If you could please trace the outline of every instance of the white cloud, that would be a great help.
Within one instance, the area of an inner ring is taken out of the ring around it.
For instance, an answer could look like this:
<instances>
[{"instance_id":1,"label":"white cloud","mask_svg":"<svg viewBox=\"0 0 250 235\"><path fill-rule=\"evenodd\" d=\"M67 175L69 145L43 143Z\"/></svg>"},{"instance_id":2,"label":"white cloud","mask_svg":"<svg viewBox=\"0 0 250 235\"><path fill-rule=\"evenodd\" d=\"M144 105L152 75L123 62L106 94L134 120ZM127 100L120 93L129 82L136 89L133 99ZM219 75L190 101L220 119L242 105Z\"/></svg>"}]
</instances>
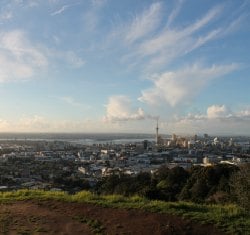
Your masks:
<instances>
[{"instance_id":1,"label":"white cloud","mask_svg":"<svg viewBox=\"0 0 250 235\"><path fill-rule=\"evenodd\" d=\"M99 132L97 133L103 132L107 133L111 131L119 131L122 126L117 123L106 122L104 126L102 120L85 119L72 121L72 120L59 119L55 120L44 116L38 115L33 115L29 116L25 115L20 118L12 121L7 121L0 118L0 127L1 131L8 132L41 132L39 133L46 132L46 133L53 132L81 132Z\"/></svg>"},{"instance_id":2,"label":"white cloud","mask_svg":"<svg viewBox=\"0 0 250 235\"><path fill-rule=\"evenodd\" d=\"M191 52L192 51L197 48L201 47L202 45L207 44L205 43L215 38L219 35L220 35L221 31L221 29L218 29L210 31L207 35L201 36L197 38L193 45L190 45L190 47L186 49L185 53Z\"/></svg>"},{"instance_id":3,"label":"white cloud","mask_svg":"<svg viewBox=\"0 0 250 235\"><path fill-rule=\"evenodd\" d=\"M66 5L61 6L58 10L55 11L50 14L51 16L55 16L61 14L67 10L67 9L81 4L79 1L78 3L74 3ZM55 2L51 2L51 4L54 4L59 2L57 1L53 1Z\"/></svg>"},{"instance_id":4,"label":"white cloud","mask_svg":"<svg viewBox=\"0 0 250 235\"><path fill-rule=\"evenodd\" d=\"M172 61L178 57L186 54L203 45L207 42L215 38L219 32L219 30L212 30L212 32L208 32L206 36L203 36L201 32L199 36L198 31L203 28L209 23L218 15L221 10L221 7L216 7L209 11L205 16L194 23L187 26L183 28L175 29L171 29L166 28L162 30L162 32L153 37L149 39L144 41L138 48L136 52L139 57L148 57L149 61L148 69L156 68L164 64L168 63Z\"/></svg>"},{"instance_id":5,"label":"white cloud","mask_svg":"<svg viewBox=\"0 0 250 235\"><path fill-rule=\"evenodd\" d=\"M179 13L184 2L184 0L178 0L176 5L175 7L168 17L167 26L168 28L177 16Z\"/></svg>"},{"instance_id":6,"label":"white cloud","mask_svg":"<svg viewBox=\"0 0 250 235\"><path fill-rule=\"evenodd\" d=\"M58 62L66 63L69 66L73 68L80 68L85 64L85 60L84 60L73 51L71 50L62 51L53 49L45 48L43 49L48 57L49 58L53 60L55 64ZM61 40L59 39L57 38L57 40Z\"/></svg>"},{"instance_id":7,"label":"white cloud","mask_svg":"<svg viewBox=\"0 0 250 235\"><path fill-rule=\"evenodd\" d=\"M50 15L53 16L63 13L70 5L63 5L61 8L51 13Z\"/></svg>"},{"instance_id":8,"label":"white cloud","mask_svg":"<svg viewBox=\"0 0 250 235\"><path fill-rule=\"evenodd\" d=\"M246 108L239 111L233 111L228 107L225 105L220 105L214 104L216 105L212 105L207 108L206 114L192 114L190 113L186 116L181 118L177 118L177 120L183 120L181 121L188 120L193 121L202 120L206 120L213 121L216 119L223 121L228 120L237 120L235 119L241 120L245 118L248 119L250 119L250 108Z\"/></svg>"},{"instance_id":9,"label":"white cloud","mask_svg":"<svg viewBox=\"0 0 250 235\"><path fill-rule=\"evenodd\" d=\"M27 65L24 63L16 61L12 61L12 60L2 55L0 55L0 82L7 82L16 80L20 80L24 81L32 77L33 73L33 69L31 66Z\"/></svg>"},{"instance_id":10,"label":"white cloud","mask_svg":"<svg viewBox=\"0 0 250 235\"><path fill-rule=\"evenodd\" d=\"M1 119L0 120L0 127L1 131L8 131L10 127L10 123L8 121Z\"/></svg>"},{"instance_id":11,"label":"white cloud","mask_svg":"<svg viewBox=\"0 0 250 235\"><path fill-rule=\"evenodd\" d=\"M139 120L146 118L144 112L142 108L134 108L133 109L131 100L126 96L120 96L122 95L118 96L113 96L109 98L109 102L106 106L106 116L104 117L104 121L115 121L113 122L120 121Z\"/></svg>"},{"instance_id":12,"label":"white cloud","mask_svg":"<svg viewBox=\"0 0 250 235\"><path fill-rule=\"evenodd\" d=\"M227 107L224 105L213 105L209 107L208 106L207 113L207 117L210 118L214 118L225 117L229 115L229 111Z\"/></svg>"},{"instance_id":13,"label":"white cloud","mask_svg":"<svg viewBox=\"0 0 250 235\"><path fill-rule=\"evenodd\" d=\"M0 82L6 82L16 80L26 80L31 78L37 70L46 68L48 64L47 58L39 47L31 43L26 36L25 33L19 30L13 30L15 31L4 32L0 32L0 76Z\"/></svg>"},{"instance_id":14,"label":"white cloud","mask_svg":"<svg viewBox=\"0 0 250 235\"><path fill-rule=\"evenodd\" d=\"M116 16L115 21L111 16L111 23L112 31L103 36L103 29L99 30L100 39L99 44L94 42L93 49L99 48L98 55L102 57L108 56L111 61L115 63L120 63L129 70L134 70L139 71L144 74L149 74L157 71L161 71L169 65L182 57L186 56L203 46L219 38L224 37L226 32L231 31L232 25L239 21L236 14L236 18L225 16L226 12L224 5L218 5L208 10L198 18L192 18L192 21L188 21L182 24L173 24L178 14L181 14L181 9L186 0L178 0L172 11L168 16L164 8L168 6L164 1L155 2L145 8L141 12L132 13L130 19L122 19L120 15ZM85 13L85 28L90 29L97 33L98 22L101 20L101 14L97 14L94 10ZM234 31L237 28L233 27Z\"/></svg>"},{"instance_id":15,"label":"white cloud","mask_svg":"<svg viewBox=\"0 0 250 235\"><path fill-rule=\"evenodd\" d=\"M156 9L153 11L148 10L137 16L131 25L118 25L109 38L109 40L113 45L115 40L119 43L125 41L126 52L121 57L121 62L127 64L130 68L143 69L144 72L151 73L159 70L168 65L177 59L190 53L207 44L213 40L220 38L226 35L229 31L232 32L232 25L236 24L239 20L238 18L231 20L227 20L227 24L217 20L223 16L223 5L216 6L209 10L205 15L193 22L187 22L187 24L182 26L168 27L173 21L177 15L184 1L180 1L170 15L169 15L167 23L165 23L165 27L158 27L163 24L161 10L162 6L160 4L153 8L151 4L151 9ZM151 17L146 18L147 14Z\"/></svg>"},{"instance_id":16,"label":"white cloud","mask_svg":"<svg viewBox=\"0 0 250 235\"><path fill-rule=\"evenodd\" d=\"M193 24L185 28L184 27L183 35L187 36L197 31L210 23L210 22L215 20L219 15L222 11L223 7L219 5L212 8L212 9L207 12L207 14L200 19L198 20Z\"/></svg>"},{"instance_id":17,"label":"white cloud","mask_svg":"<svg viewBox=\"0 0 250 235\"><path fill-rule=\"evenodd\" d=\"M238 116L243 117L250 117L250 108L247 109L243 110L241 110L238 114Z\"/></svg>"},{"instance_id":18,"label":"white cloud","mask_svg":"<svg viewBox=\"0 0 250 235\"><path fill-rule=\"evenodd\" d=\"M125 31L125 40L130 43L131 43L146 36L157 28L160 22L162 4L158 2L159 3L154 3L145 11L141 14L136 16L133 20L131 24L132 25L129 25Z\"/></svg>"},{"instance_id":19,"label":"white cloud","mask_svg":"<svg viewBox=\"0 0 250 235\"><path fill-rule=\"evenodd\" d=\"M235 112L231 111L230 108L225 105L212 105L207 108L206 114L190 114L190 113L186 116L181 117L177 117L173 120L169 121L163 125L165 129L169 132L183 133L187 134L198 133L221 134L238 135L238 134L249 135L250 129L249 122L250 124L250 108L246 109Z\"/></svg>"},{"instance_id":20,"label":"white cloud","mask_svg":"<svg viewBox=\"0 0 250 235\"><path fill-rule=\"evenodd\" d=\"M171 105L171 106L175 106L180 103L186 103L192 100L212 79L218 78L235 70L240 66L235 64L227 65L214 65L210 67L205 68L197 64L193 64L195 65L186 68L175 71L169 71L159 75L156 75L150 79L153 81L153 87L149 89L142 91L142 96L138 99L141 101L150 104L158 104L167 103Z\"/></svg>"},{"instance_id":21,"label":"white cloud","mask_svg":"<svg viewBox=\"0 0 250 235\"><path fill-rule=\"evenodd\" d=\"M33 45L31 43L25 36L24 32L23 32L19 30L16 30L5 33L1 33L1 49L6 51L11 55L13 55L16 59L21 60L25 62L31 63L36 66L39 67L47 65L47 61L44 55Z\"/></svg>"},{"instance_id":22,"label":"white cloud","mask_svg":"<svg viewBox=\"0 0 250 235\"><path fill-rule=\"evenodd\" d=\"M131 108L131 102L128 97L120 96L115 97L111 97L109 111L107 106L107 116L102 120L89 119L73 120L57 119L55 120L41 115L23 116L15 121L7 121L0 118L0 128L2 131L29 132L108 132L126 132L130 133L135 132L154 133L155 129L155 120L159 117L151 117L152 119L147 115L139 108ZM250 129L250 108L246 108L238 111L232 112L226 105L215 105L208 106L207 112L203 114L189 113L188 115L171 119L165 120L161 117L160 122L160 133L195 134L207 133L212 135L221 134L237 135L241 134L245 135L249 135ZM213 112L220 114L212 117L214 118L209 117L209 110L213 109L218 111ZM124 121L134 120L132 122L124 122ZM217 110L223 110L223 112Z\"/></svg>"},{"instance_id":23,"label":"white cloud","mask_svg":"<svg viewBox=\"0 0 250 235\"><path fill-rule=\"evenodd\" d=\"M46 70L49 65L49 60L53 61L55 64L57 60L61 60L67 63L73 68L78 68L82 67L86 62L74 52L70 50L66 51L58 51L44 47L44 46L36 44L30 40L24 32L20 30L12 30L14 31L2 32L0 30L0 82L21 81L26 81L33 78L36 74L42 71Z\"/></svg>"},{"instance_id":24,"label":"white cloud","mask_svg":"<svg viewBox=\"0 0 250 235\"><path fill-rule=\"evenodd\" d=\"M46 130L50 129L51 124L47 121L45 117L37 115L33 115L35 116L27 117L29 116L24 116L19 120L17 130L25 130L23 131L36 130L40 131L42 130Z\"/></svg>"},{"instance_id":25,"label":"white cloud","mask_svg":"<svg viewBox=\"0 0 250 235\"><path fill-rule=\"evenodd\" d=\"M84 104L77 101L72 97L70 96L63 96L65 97L60 97L58 98L67 104L75 107L87 109L89 109L92 107L89 105Z\"/></svg>"},{"instance_id":26,"label":"white cloud","mask_svg":"<svg viewBox=\"0 0 250 235\"><path fill-rule=\"evenodd\" d=\"M60 99L68 104L73 105L71 106L76 106L77 107L83 105L73 99L72 97L66 96L65 97L61 97Z\"/></svg>"},{"instance_id":27,"label":"white cloud","mask_svg":"<svg viewBox=\"0 0 250 235\"><path fill-rule=\"evenodd\" d=\"M91 0L91 5L88 10L84 12L83 16L84 24L84 30L88 33L86 34L96 33L97 31L97 27L100 21L101 21L100 15L100 10L105 6L106 2L106 0Z\"/></svg>"}]
</instances>

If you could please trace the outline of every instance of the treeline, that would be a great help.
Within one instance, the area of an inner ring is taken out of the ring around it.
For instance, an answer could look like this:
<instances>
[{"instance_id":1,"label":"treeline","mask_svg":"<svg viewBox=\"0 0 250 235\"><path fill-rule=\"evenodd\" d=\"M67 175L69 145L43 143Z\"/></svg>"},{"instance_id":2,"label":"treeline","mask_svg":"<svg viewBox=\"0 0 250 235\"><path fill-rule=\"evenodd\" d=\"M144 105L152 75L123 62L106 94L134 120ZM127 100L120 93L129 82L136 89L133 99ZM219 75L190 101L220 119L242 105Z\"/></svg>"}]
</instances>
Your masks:
<instances>
[{"instance_id":1,"label":"treeline","mask_svg":"<svg viewBox=\"0 0 250 235\"><path fill-rule=\"evenodd\" d=\"M149 199L154 199L168 201L180 201L178 200L190 201L198 203L229 203L234 202L247 209L249 209L250 195L250 164L239 167L232 165L220 164L213 166L205 167L199 166L195 166L188 170L186 170L181 167L177 167L170 169L165 166L160 167L154 174L146 173L141 173L136 176L135 177L123 174L114 174L105 178L97 184L95 191L99 194L119 194L127 196L137 195L145 197Z\"/></svg>"}]
</instances>

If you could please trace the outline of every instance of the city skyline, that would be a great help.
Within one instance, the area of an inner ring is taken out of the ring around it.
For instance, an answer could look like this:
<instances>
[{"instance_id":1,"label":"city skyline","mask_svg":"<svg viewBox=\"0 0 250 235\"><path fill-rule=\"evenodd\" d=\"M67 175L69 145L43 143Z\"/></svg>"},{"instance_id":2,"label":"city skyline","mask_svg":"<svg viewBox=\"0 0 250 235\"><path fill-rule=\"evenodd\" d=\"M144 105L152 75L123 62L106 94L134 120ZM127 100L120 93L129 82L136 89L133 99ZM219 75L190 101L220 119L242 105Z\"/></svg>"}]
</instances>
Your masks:
<instances>
[{"instance_id":1,"label":"city skyline","mask_svg":"<svg viewBox=\"0 0 250 235\"><path fill-rule=\"evenodd\" d=\"M44 0L2 0L0 7L0 80L0 132L102 132L155 133L156 120L159 120L159 133L170 133L185 134L202 133L227 135L250 135L250 97L249 93L250 83L250 27L250 0L224 1L206 0L199 2L192 0L143 1L101 0Z\"/></svg>"}]
</instances>

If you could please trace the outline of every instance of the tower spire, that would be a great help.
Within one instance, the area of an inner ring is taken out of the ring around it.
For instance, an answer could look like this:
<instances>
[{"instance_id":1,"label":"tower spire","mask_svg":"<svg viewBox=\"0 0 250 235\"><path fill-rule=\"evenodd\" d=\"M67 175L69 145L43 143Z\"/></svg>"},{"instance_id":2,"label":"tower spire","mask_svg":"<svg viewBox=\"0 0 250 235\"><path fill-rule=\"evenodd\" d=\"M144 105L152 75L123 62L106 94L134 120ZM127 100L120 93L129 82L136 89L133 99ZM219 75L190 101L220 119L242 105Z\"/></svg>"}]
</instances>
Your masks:
<instances>
[{"instance_id":1,"label":"tower spire","mask_svg":"<svg viewBox=\"0 0 250 235\"><path fill-rule=\"evenodd\" d=\"M159 134L159 128L158 124L159 118L157 118L156 132L156 146L158 146Z\"/></svg>"}]
</instances>

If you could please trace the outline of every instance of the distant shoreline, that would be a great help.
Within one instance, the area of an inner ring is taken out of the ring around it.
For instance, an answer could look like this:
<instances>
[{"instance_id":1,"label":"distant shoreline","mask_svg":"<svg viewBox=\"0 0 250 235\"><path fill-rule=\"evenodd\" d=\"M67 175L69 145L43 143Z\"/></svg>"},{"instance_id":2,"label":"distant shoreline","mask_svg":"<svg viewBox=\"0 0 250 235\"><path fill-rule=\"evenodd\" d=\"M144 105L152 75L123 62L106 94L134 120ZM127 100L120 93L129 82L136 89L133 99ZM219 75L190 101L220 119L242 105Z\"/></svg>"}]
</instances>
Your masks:
<instances>
[{"instance_id":1,"label":"distant shoreline","mask_svg":"<svg viewBox=\"0 0 250 235\"><path fill-rule=\"evenodd\" d=\"M64 141L73 143L86 144L98 144L111 143L109 142L120 144L118 143L140 142L144 140L148 140L153 141L155 137L154 138L154 134L138 134L118 133L0 133L0 141L56 141Z\"/></svg>"}]
</instances>

